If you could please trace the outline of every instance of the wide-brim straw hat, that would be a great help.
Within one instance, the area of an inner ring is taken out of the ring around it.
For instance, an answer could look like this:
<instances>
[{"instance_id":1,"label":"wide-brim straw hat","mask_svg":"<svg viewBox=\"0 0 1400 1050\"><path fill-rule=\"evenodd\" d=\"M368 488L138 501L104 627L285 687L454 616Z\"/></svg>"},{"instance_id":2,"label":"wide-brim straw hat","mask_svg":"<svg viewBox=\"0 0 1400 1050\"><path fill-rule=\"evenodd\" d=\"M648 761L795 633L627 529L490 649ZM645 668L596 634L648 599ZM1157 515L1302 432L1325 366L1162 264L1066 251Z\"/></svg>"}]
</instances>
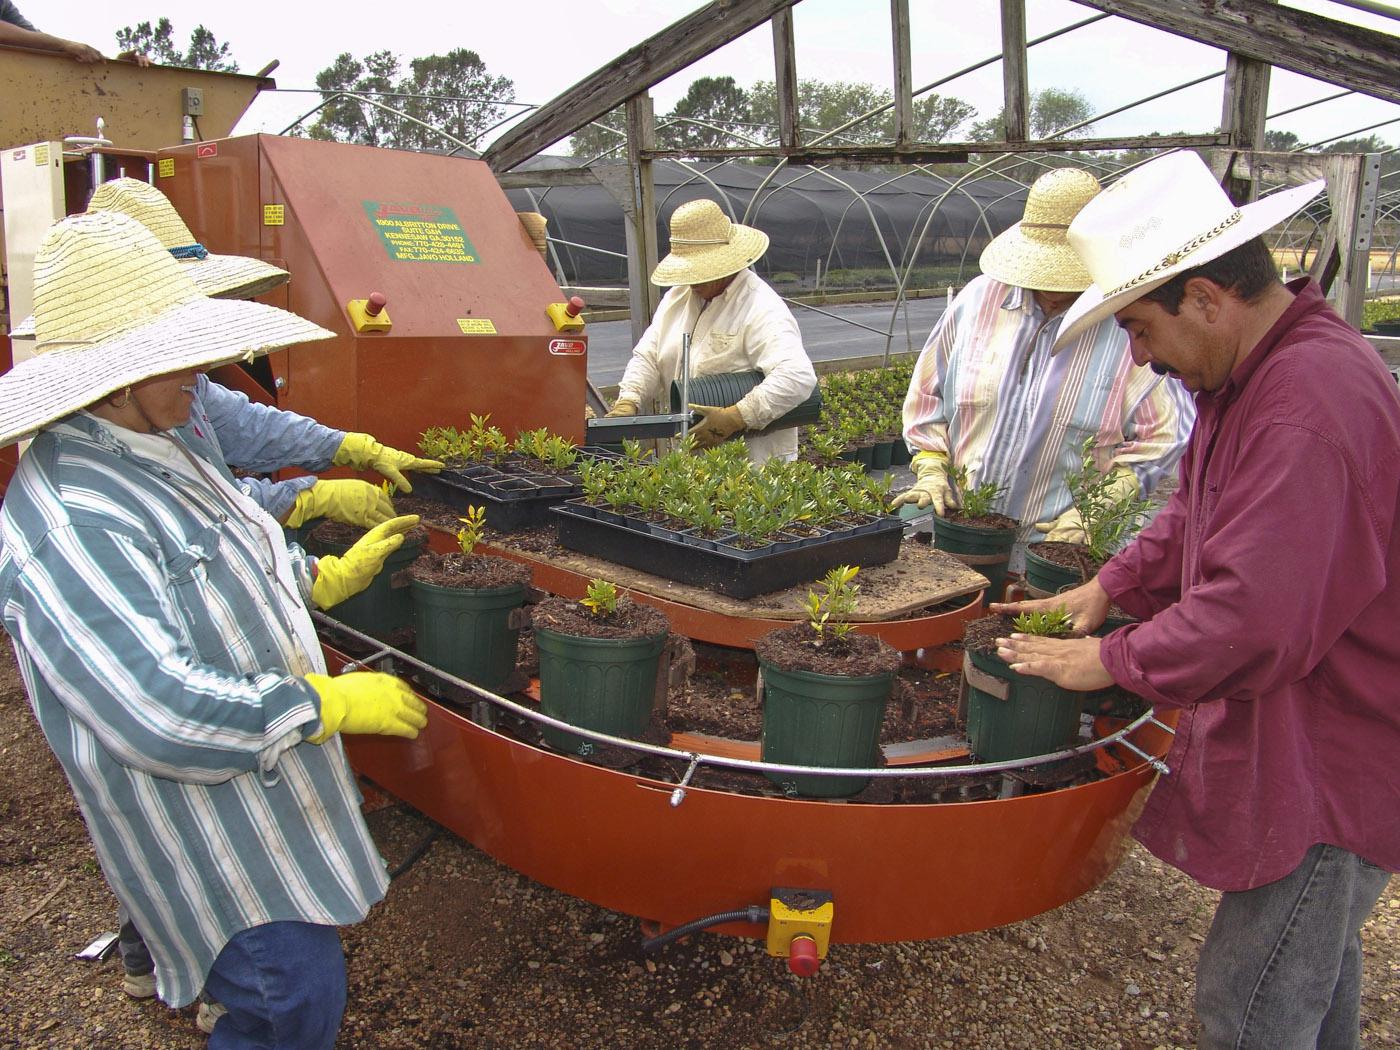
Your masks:
<instances>
[{"instance_id":1,"label":"wide-brim straw hat","mask_svg":"<svg viewBox=\"0 0 1400 1050\"><path fill-rule=\"evenodd\" d=\"M290 276L287 271L255 258L211 253L199 244L169 199L156 186L131 178L121 178L101 184L94 192L88 206L88 212L113 211L127 215L145 225L180 262L201 292L213 298L253 298L287 282Z\"/></svg>"},{"instance_id":2,"label":"wide-brim straw hat","mask_svg":"<svg viewBox=\"0 0 1400 1050\"><path fill-rule=\"evenodd\" d=\"M1158 158L1122 176L1086 205L1071 223L1068 235L1094 282L1067 310L1054 346L1059 347L1182 272L1211 261L1257 237L1300 210L1324 188L1324 179L1279 191L1245 206L1235 206L1198 154L1182 150Z\"/></svg>"},{"instance_id":3,"label":"wide-brim straw hat","mask_svg":"<svg viewBox=\"0 0 1400 1050\"><path fill-rule=\"evenodd\" d=\"M1041 175L1029 189L1022 219L992 240L983 251L980 260L980 270L1000 282L1018 287L1049 292L1083 292L1093 281L1068 239L1067 232L1071 221L1100 190L1099 181L1088 172L1074 168L1059 168Z\"/></svg>"},{"instance_id":4,"label":"wide-brim straw hat","mask_svg":"<svg viewBox=\"0 0 1400 1050\"><path fill-rule=\"evenodd\" d=\"M286 311L259 303L211 298L201 294L185 270L141 223L116 212L99 212L72 216L54 225L45 236L34 257L35 355L0 376L0 446L8 445L115 392L157 375L245 360L297 343L333 338L333 333Z\"/></svg>"},{"instance_id":5,"label":"wide-brim straw hat","mask_svg":"<svg viewBox=\"0 0 1400 1050\"><path fill-rule=\"evenodd\" d=\"M214 298L252 299L285 283L291 278L287 271L258 259L212 253L199 244L170 201L161 191L145 182L125 177L101 184L94 192L88 206L88 212L109 211L124 214L142 223L180 263L201 293ZM12 338L34 338L34 316L30 315L19 322L9 333Z\"/></svg>"},{"instance_id":6,"label":"wide-brim straw hat","mask_svg":"<svg viewBox=\"0 0 1400 1050\"><path fill-rule=\"evenodd\" d=\"M651 283L662 287L701 284L728 276L748 267L763 255L769 244L769 236L758 229L732 222L714 200L702 199L681 204L673 213L670 222L670 253L657 265L650 277Z\"/></svg>"}]
</instances>

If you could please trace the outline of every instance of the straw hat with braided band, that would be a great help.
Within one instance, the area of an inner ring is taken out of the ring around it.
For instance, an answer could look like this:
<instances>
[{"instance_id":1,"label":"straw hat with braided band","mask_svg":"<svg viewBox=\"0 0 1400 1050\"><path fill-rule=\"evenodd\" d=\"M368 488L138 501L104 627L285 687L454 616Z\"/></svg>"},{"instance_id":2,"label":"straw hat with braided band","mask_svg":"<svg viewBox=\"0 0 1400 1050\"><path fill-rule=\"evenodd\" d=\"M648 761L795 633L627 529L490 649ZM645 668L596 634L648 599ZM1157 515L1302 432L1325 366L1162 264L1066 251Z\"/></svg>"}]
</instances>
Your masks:
<instances>
[{"instance_id":1,"label":"straw hat with braided band","mask_svg":"<svg viewBox=\"0 0 1400 1050\"><path fill-rule=\"evenodd\" d=\"M142 224L119 213L98 212L69 217L50 228L34 257L35 354L0 377L0 446L12 443L123 388L159 375L255 357L289 345L334 337L332 333L286 311L258 303L210 298L200 293L186 271Z\"/></svg>"},{"instance_id":2,"label":"straw hat with braided band","mask_svg":"<svg viewBox=\"0 0 1400 1050\"><path fill-rule=\"evenodd\" d=\"M1081 292L1093 282L1068 240L1067 233L1071 220L1101 190L1098 180L1086 171L1074 168L1059 168L1041 175L1029 189L1023 218L989 243L980 257L980 270L996 280L1013 286L1048 292Z\"/></svg>"},{"instance_id":3,"label":"straw hat with braided band","mask_svg":"<svg viewBox=\"0 0 1400 1050\"><path fill-rule=\"evenodd\" d=\"M202 293L213 298L254 298L290 280L288 272L258 259L210 253L197 241L168 198L152 185L130 178L120 178L100 185L94 192L88 206L88 212L113 211L127 215L145 225L182 265Z\"/></svg>"},{"instance_id":4,"label":"straw hat with braided band","mask_svg":"<svg viewBox=\"0 0 1400 1050\"><path fill-rule=\"evenodd\" d=\"M660 262L651 275L650 282L661 287L702 284L728 276L746 268L762 256L769 245L768 235L757 229L732 222L713 200L703 199L682 204L673 212L670 222L670 253Z\"/></svg>"},{"instance_id":5,"label":"straw hat with braided band","mask_svg":"<svg viewBox=\"0 0 1400 1050\"><path fill-rule=\"evenodd\" d=\"M1164 155L1120 177L1086 206L1072 221L1068 238L1092 275L1092 285L1067 309L1054 345L1061 347L1089 328L1185 271L1215 259L1262 234L1298 211L1324 188L1324 180L1276 192L1253 203L1236 207L1199 156L1187 150Z\"/></svg>"}]
</instances>

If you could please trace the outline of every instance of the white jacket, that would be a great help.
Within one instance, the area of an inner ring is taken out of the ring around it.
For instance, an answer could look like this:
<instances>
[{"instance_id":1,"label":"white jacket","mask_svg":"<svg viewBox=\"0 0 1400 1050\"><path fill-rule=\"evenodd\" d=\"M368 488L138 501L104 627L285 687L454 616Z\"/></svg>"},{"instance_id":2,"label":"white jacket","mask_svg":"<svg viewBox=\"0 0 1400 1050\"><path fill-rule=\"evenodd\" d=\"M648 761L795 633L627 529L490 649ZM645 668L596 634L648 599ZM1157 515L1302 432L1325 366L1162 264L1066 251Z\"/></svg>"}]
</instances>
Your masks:
<instances>
[{"instance_id":1,"label":"white jacket","mask_svg":"<svg viewBox=\"0 0 1400 1050\"><path fill-rule=\"evenodd\" d=\"M736 404L749 430L761 430L805 400L818 382L793 315L775 291L749 269L741 270L725 291L707 303L686 286L674 286L663 296L654 319L635 348L620 383L619 398L637 402L641 412L670 411L670 384L680 376L682 334L691 331L691 377L758 370L766 378ZM793 457L797 449L797 429L791 426L767 435L746 435L751 459L758 464L773 456Z\"/></svg>"}]
</instances>

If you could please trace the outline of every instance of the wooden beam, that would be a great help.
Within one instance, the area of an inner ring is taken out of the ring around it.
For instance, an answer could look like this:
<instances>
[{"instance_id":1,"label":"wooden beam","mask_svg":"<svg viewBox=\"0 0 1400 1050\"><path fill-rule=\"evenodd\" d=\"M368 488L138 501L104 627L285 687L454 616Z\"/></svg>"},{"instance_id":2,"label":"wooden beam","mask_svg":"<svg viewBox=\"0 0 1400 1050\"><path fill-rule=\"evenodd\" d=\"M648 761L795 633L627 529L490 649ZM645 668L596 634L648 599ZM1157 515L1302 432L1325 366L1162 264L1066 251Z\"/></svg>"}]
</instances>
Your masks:
<instances>
[{"instance_id":1,"label":"wooden beam","mask_svg":"<svg viewBox=\"0 0 1400 1050\"><path fill-rule=\"evenodd\" d=\"M634 346L652 320L659 301L659 292L649 279L659 260L656 228L656 203L652 161L644 154L655 146L655 120L652 98L644 91L626 102L626 119L628 166L632 176L633 213L626 225L629 262L631 323Z\"/></svg>"},{"instance_id":2,"label":"wooden beam","mask_svg":"<svg viewBox=\"0 0 1400 1050\"><path fill-rule=\"evenodd\" d=\"M777 107L779 142L785 147L794 147L800 140L799 90L796 67L793 13L789 7L774 14L772 19L775 65L775 92Z\"/></svg>"},{"instance_id":3,"label":"wooden beam","mask_svg":"<svg viewBox=\"0 0 1400 1050\"><path fill-rule=\"evenodd\" d=\"M1400 104L1400 38L1265 0L1076 0L1082 4L1343 87Z\"/></svg>"},{"instance_id":4,"label":"wooden beam","mask_svg":"<svg viewBox=\"0 0 1400 1050\"><path fill-rule=\"evenodd\" d=\"M1025 0L1001 0L1002 56L1004 96L1003 120L1005 137L1008 142L1023 142L1030 138L1029 116L1030 102L1028 85Z\"/></svg>"},{"instance_id":5,"label":"wooden beam","mask_svg":"<svg viewBox=\"0 0 1400 1050\"><path fill-rule=\"evenodd\" d=\"M775 13L788 9L799 0L714 0L624 53L525 118L490 145L481 157L497 172L506 171L609 112L626 101L771 18Z\"/></svg>"},{"instance_id":6,"label":"wooden beam","mask_svg":"<svg viewBox=\"0 0 1400 1050\"><path fill-rule=\"evenodd\" d=\"M589 168L566 168L522 170L500 173L495 177L502 189L513 189L581 185L597 185L599 181L598 175Z\"/></svg>"},{"instance_id":7,"label":"wooden beam","mask_svg":"<svg viewBox=\"0 0 1400 1050\"><path fill-rule=\"evenodd\" d=\"M1232 51L1227 58L1222 109L1221 130L1230 135L1233 146L1243 150L1255 150L1263 147L1272 66L1268 63ZM1222 185L1235 204L1244 204L1258 198L1259 183L1231 170L1225 173Z\"/></svg>"},{"instance_id":8,"label":"wooden beam","mask_svg":"<svg viewBox=\"0 0 1400 1050\"><path fill-rule=\"evenodd\" d=\"M780 146L647 151L642 155L649 159L681 159L728 160L744 158L786 158L791 163L963 163L970 154L1056 153L1229 146L1229 136L1217 134L1143 136L1114 138L1035 140L1023 142L913 143L906 147L890 145L850 147L802 146L790 151Z\"/></svg>"},{"instance_id":9,"label":"wooden beam","mask_svg":"<svg viewBox=\"0 0 1400 1050\"><path fill-rule=\"evenodd\" d=\"M905 147L914 139L909 7L909 0L890 0L894 71L894 90L893 95L895 122L895 144Z\"/></svg>"}]
</instances>

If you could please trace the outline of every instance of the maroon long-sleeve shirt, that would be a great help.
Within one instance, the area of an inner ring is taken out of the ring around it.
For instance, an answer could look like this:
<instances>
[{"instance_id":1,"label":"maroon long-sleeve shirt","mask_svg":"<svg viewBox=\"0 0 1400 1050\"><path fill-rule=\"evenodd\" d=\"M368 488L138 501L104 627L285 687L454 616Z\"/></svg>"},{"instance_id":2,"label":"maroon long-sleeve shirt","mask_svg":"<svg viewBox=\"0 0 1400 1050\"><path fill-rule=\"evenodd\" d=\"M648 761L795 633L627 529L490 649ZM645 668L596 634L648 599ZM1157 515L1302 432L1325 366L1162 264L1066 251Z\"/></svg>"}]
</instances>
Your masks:
<instances>
[{"instance_id":1,"label":"maroon long-sleeve shirt","mask_svg":"<svg viewBox=\"0 0 1400 1050\"><path fill-rule=\"evenodd\" d=\"M1176 739L1134 833L1150 851L1208 886L1229 891L1258 887L1291 872L1314 843L1339 845L1390 871L1400 870L1400 402L1397 386L1372 348L1328 307L1316 285L1305 279L1288 285L1296 300L1217 392L1197 394L1197 420L1181 466L1181 487L1137 540L1101 570L1098 580L1121 607L1146 621L1112 633L1103 643L1102 659L1117 683L1157 704L1182 709Z\"/></svg>"}]
</instances>

